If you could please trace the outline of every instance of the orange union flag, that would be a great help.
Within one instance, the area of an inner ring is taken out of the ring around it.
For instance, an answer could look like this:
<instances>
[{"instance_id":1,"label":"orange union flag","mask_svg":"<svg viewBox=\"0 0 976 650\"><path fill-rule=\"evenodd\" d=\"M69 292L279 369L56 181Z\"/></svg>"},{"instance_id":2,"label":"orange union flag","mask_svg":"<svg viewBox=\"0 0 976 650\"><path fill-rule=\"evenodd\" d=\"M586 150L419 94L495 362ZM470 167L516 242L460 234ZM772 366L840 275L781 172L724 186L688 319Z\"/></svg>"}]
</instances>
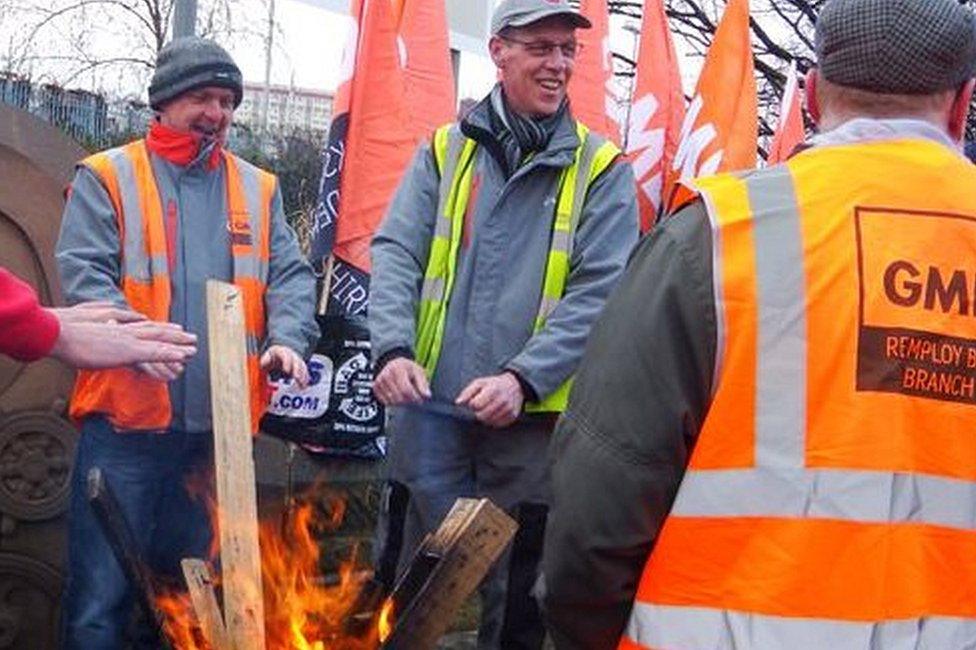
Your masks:
<instances>
[{"instance_id":1,"label":"orange union flag","mask_svg":"<svg viewBox=\"0 0 976 650\"><path fill-rule=\"evenodd\" d=\"M412 136L390 0L353 0L351 10L354 26L343 59L341 77L334 114L327 141L312 236L310 262L321 269L330 253L335 257L330 295L330 309L346 314L363 314L367 308L370 264L369 244L414 150L415 140Z\"/></svg>"},{"instance_id":2,"label":"orange union flag","mask_svg":"<svg viewBox=\"0 0 976 650\"><path fill-rule=\"evenodd\" d=\"M680 136L680 144L672 165L668 187L678 180L710 175L721 172L754 168L756 164L757 146L757 95L750 39L748 0L729 0L704 63L694 96L687 110Z\"/></svg>"},{"instance_id":3,"label":"orange union flag","mask_svg":"<svg viewBox=\"0 0 976 650\"><path fill-rule=\"evenodd\" d=\"M395 23L398 27L401 56L405 74L407 102L414 136L419 141L429 138L436 128L453 120L456 106L453 71L451 60L445 4L442 0L392 0Z\"/></svg>"},{"instance_id":4,"label":"orange union flag","mask_svg":"<svg viewBox=\"0 0 976 650\"><path fill-rule=\"evenodd\" d=\"M592 24L592 28L577 30L576 36L583 49L578 53L568 91L570 97L573 116L591 128L619 144L620 138L620 113L614 92L611 53L609 39L609 20L606 0L581 0L579 10Z\"/></svg>"},{"instance_id":5,"label":"orange union flag","mask_svg":"<svg viewBox=\"0 0 976 650\"><path fill-rule=\"evenodd\" d=\"M662 0L645 0L634 91L627 130L626 149L637 179L641 229L644 233L655 223L662 204L665 177L677 152L681 128L685 112L685 105L678 63Z\"/></svg>"},{"instance_id":6,"label":"orange union flag","mask_svg":"<svg viewBox=\"0 0 976 650\"><path fill-rule=\"evenodd\" d=\"M780 113L779 123L768 153L767 164L773 165L786 160L796 147L804 141L805 135L801 106L801 93L799 88L797 71L795 62L791 65L785 88Z\"/></svg>"}]
</instances>

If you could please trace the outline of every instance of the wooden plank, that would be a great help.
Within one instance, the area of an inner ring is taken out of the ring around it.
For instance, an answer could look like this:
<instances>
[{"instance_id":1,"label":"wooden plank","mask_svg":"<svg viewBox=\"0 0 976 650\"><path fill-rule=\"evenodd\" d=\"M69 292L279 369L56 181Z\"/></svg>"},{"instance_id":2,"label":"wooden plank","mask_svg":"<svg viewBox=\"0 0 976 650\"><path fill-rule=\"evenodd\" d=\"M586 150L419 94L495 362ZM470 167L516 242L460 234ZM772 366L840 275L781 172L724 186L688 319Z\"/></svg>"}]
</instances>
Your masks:
<instances>
[{"instance_id":1,"label":"wooden plank","mask_svg":"<svg viewBox=\"0 0 976 650\"><path fill-rule=\"evenodd\" d=\"M435 533L425 540L429 552L438 555L443 556L459 537L477 514L481 501L474 499L458 499Z\"/></svg>"},{"instance_id":2,"label":"wooden plank","mask_svg":"<svg viewBox=\"0 0 976 650\"><path fill-rule=\"evenodd\" d=\"M154 634L159 648L167 650L171 647L163 631L164 616L156 606L156 594L148 567L138 551L132 531L100 467L92 467L86 477L87 500L116 558L134 591L137 603Z\"/></svg>"},{"instance_id":3,"label":"wooden plank","mask_svg":"<svg viewBox=\"0 0 976 650\"><path fill-rule=\"evenodd\" d=\"M246 345L242 295L236 287L209 279L207 283L207 303L213 426L214 430L218 528L220 539L224 618L230 646L236 650L265 650L263 599L257 516L257 504L247 380Z\"/></svg>"},{"instance_id":4,"label":"wooden plank","mask_svg":"<svg viewBox=\"0 0 976 650\"><path fill-rule=\"evenodd\" d=\"M232 650L217 599L214 590L212 577L206 563L198 559L188 558L182 560L181 565L196 616L205 640L212 650Z\"/></svg>"},{"instance_id":5,"label":"wooden plank","mask_svg":"<svg viewBox=\"0 0 976 650\"><path fill-rule=\"evenodd\" d=\"M514 520L487 500L459 499L438 530L424 541L413 561L391 596L394 606L394 628L383 646L387 650L425 650L434 648L453 620L459 608L474 590L514 536L517 526Z\"/></svg>"}]
</instances>

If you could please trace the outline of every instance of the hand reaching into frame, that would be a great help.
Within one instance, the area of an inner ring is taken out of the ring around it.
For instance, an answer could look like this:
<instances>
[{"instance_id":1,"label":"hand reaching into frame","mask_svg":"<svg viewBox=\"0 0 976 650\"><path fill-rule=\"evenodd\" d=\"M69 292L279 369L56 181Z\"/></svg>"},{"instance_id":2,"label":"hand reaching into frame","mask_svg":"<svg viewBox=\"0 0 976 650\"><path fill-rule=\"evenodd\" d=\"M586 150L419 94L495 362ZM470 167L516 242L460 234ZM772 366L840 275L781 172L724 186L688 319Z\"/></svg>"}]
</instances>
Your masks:
<instances>
[{"instance_id":1,"label":"hand reaching into frame","mask_svg":"<svg viewBox=\"0 0 976 650\"><path fill-rule=\"evenodd\" d=\"M137 319L129 315L134 313L112 307L108 309L52 309L60 322L60 334L50 355L76 368L95 369L129 366L160 365L169 369L164 373L167 379L175 378L182 371L183 365L196 351L196 335L184 331L178 324L149 321L136 313ZM115 315L128 320L116 322Z\"/></svg>"}]
</instances>

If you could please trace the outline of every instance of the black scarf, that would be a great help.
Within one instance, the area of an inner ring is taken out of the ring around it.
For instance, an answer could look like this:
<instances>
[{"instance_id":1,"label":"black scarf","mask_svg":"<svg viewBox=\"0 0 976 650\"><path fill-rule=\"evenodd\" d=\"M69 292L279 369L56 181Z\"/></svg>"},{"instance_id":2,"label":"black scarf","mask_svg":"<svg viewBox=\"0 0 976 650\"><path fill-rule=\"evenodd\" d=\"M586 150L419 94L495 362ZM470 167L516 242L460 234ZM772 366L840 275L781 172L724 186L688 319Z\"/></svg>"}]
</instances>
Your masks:
<instances>
[{"instance_id":1,"label":"black scarf","mask_svg":"<svg viewBox=\"0 0 976 650\"><path fill-rule=\"evenodd\" d=\"M567 111L568 101L564 98L555 114L539 118L529 118L511 109L499 83L491 92L490 101L491 108L490 117L493 134L504 151L509 170L514 172L528 156L540 152L546 148L552 135Z\"/></svg>"}]
</instances>

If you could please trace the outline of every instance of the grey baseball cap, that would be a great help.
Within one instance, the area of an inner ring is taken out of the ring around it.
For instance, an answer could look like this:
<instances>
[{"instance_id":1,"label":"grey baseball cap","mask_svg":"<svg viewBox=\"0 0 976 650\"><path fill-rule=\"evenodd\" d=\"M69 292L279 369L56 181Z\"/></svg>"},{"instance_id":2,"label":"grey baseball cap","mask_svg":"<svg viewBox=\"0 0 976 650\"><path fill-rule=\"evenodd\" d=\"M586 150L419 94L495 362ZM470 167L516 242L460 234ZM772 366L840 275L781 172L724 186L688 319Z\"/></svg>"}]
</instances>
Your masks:
<instances>
[{"instance_id":1,"label":"grey baseball cap","mask_svg":"<svg viewBox=\"0 0 976 650\"><path fill-rule=\"evenodd\" d=\"M831 83L883 94L924 95L955 88L976 75L976 14L954 0L828 0L816 23L815 46L820 74Z\"/></svg>"},{"instance_id":2,"label":"grey baseball cap","mask_svg":"<svg viewBox=\"0 0 976 650\"><path fill-rule=\"evenodd\" d=\"M497 34L506 27L522 27L551 16L564 15L578 28L588 29L592 26L590 21L570 5L567 0L502 0L492 15L491 26L491 34Z\"/></svg>"}]
</instances>

